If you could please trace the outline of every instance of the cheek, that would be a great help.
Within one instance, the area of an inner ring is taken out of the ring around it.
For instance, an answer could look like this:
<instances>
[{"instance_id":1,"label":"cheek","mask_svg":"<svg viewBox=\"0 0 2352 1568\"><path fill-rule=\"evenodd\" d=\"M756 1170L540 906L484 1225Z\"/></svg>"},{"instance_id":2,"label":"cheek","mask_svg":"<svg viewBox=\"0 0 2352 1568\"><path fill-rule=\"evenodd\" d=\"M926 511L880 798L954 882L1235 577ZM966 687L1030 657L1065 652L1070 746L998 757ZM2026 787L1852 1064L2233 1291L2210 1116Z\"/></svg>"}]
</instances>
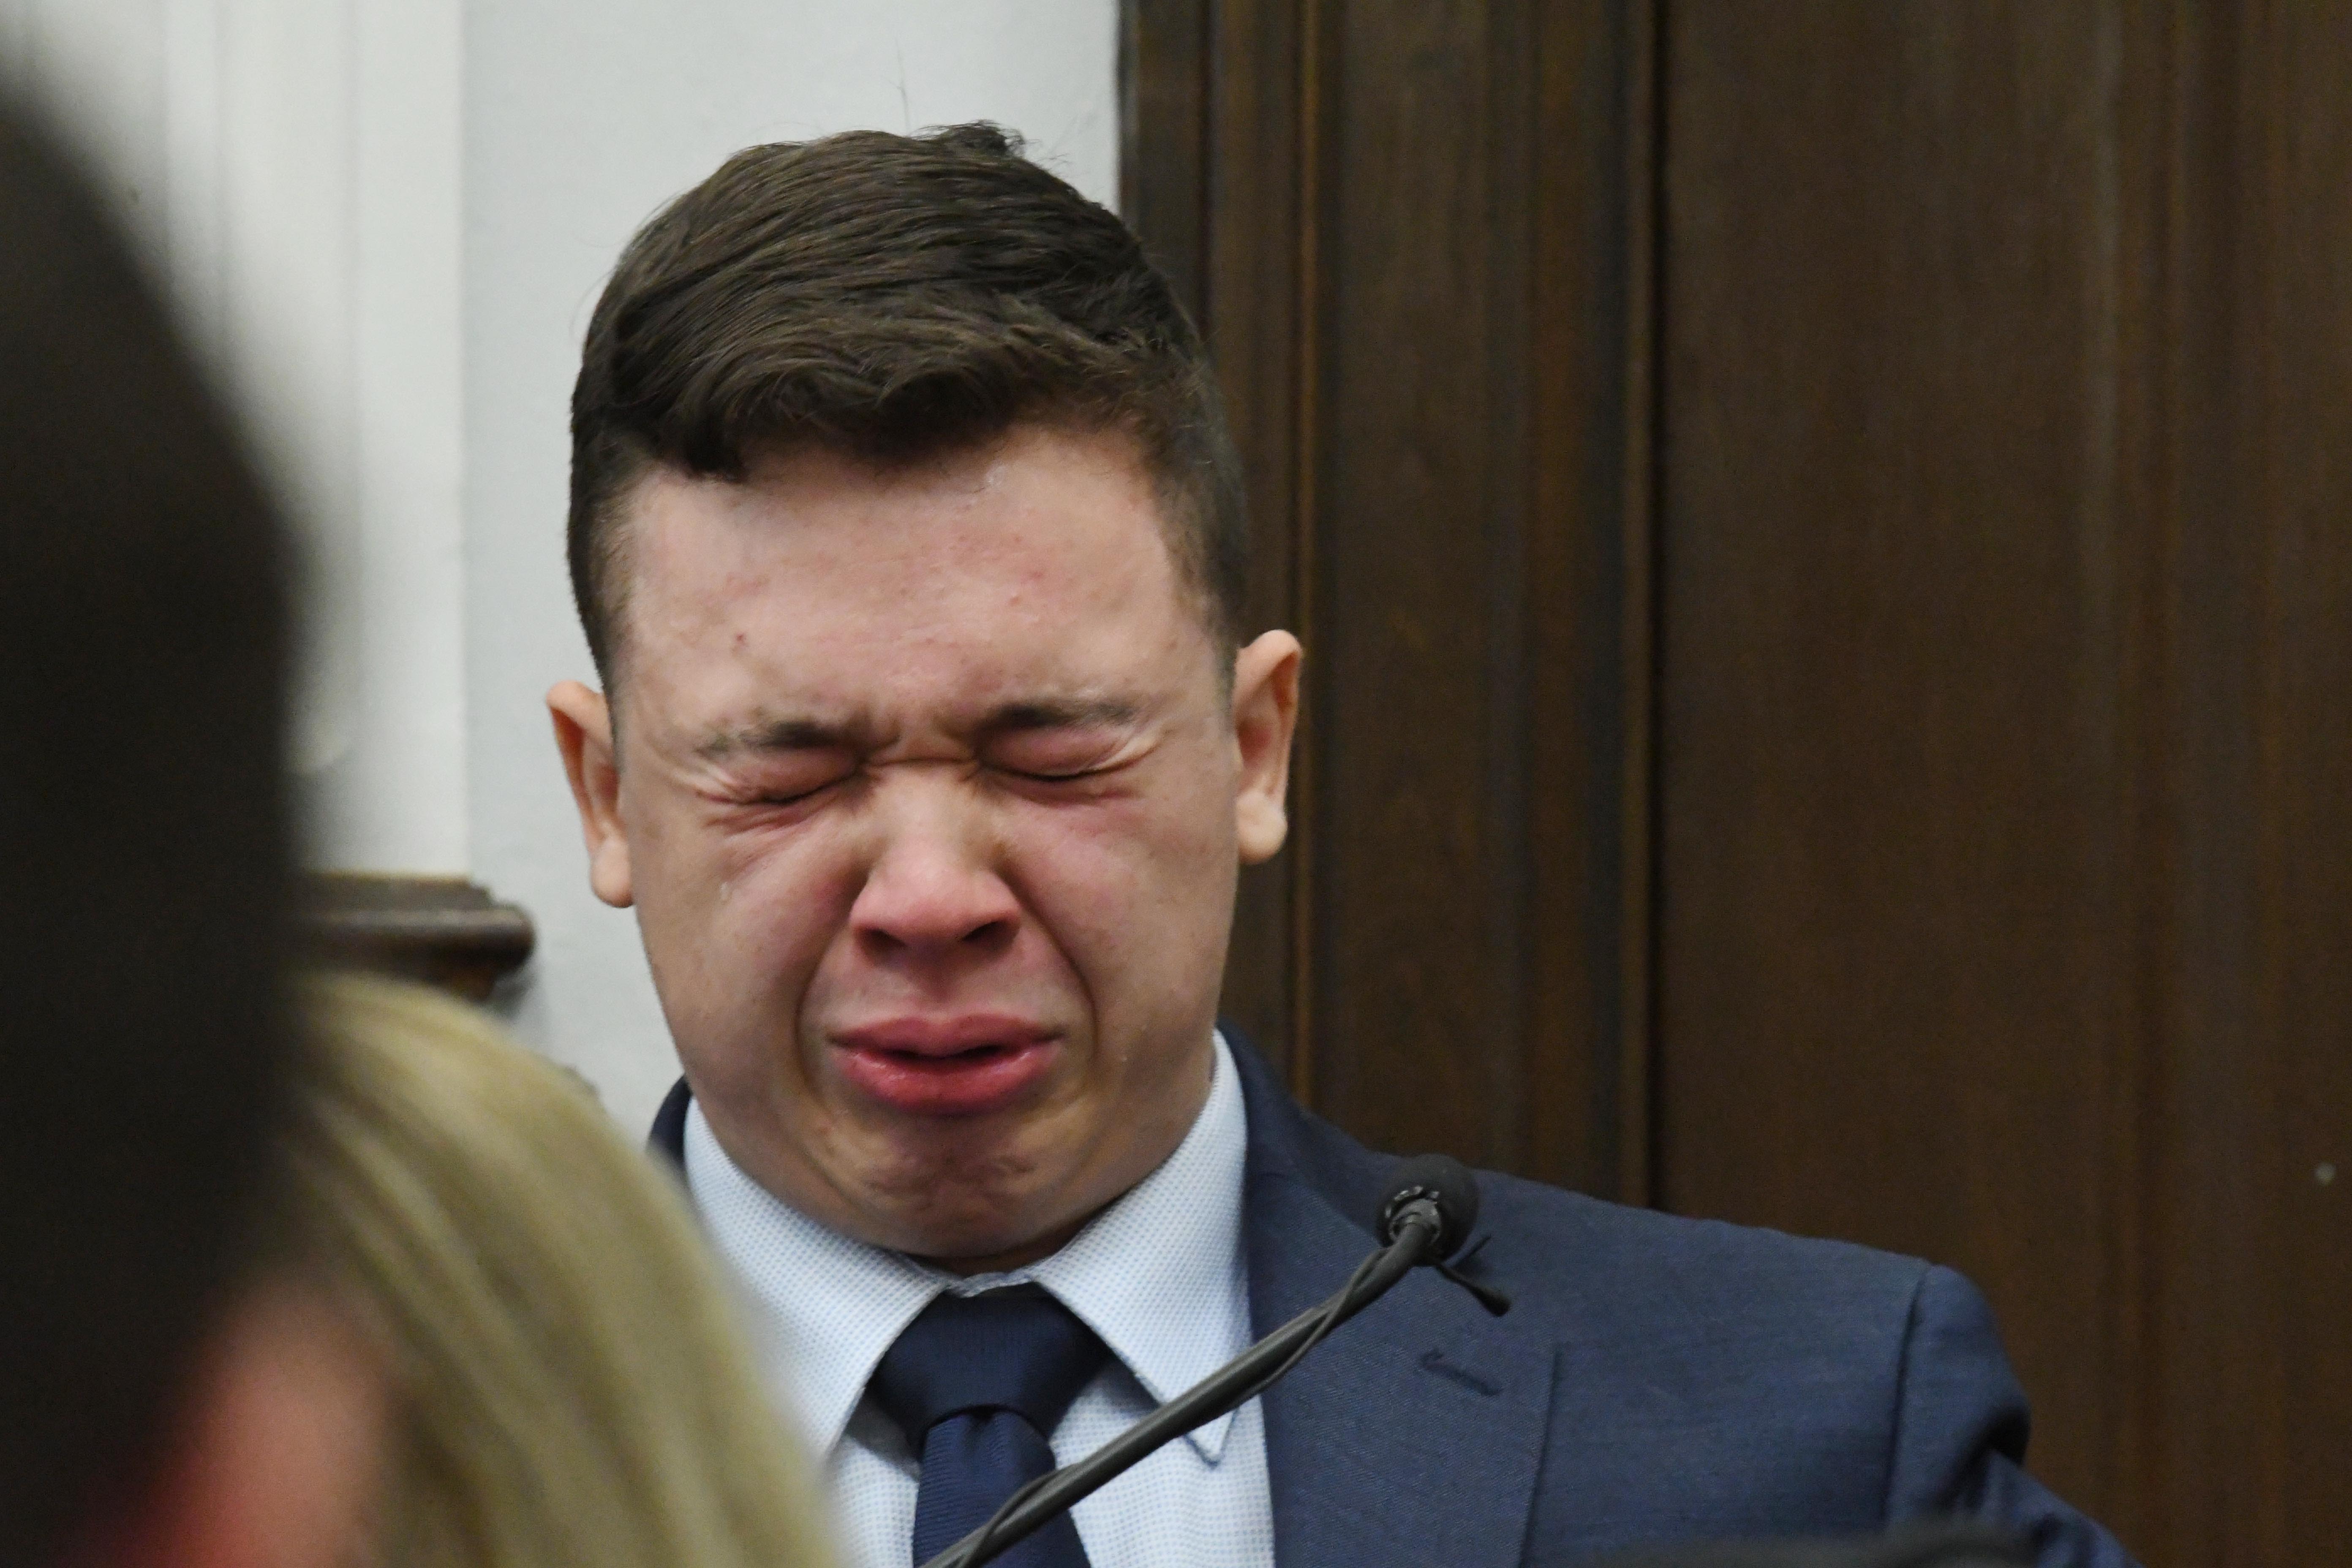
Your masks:
<instances>
[{"instance_id":1,"label":"cheek","mask_svg":"<svg viewBox=\"0 0 2352 1568\"><path fill-rule=\"evenodd\" d=\"M793 1008L835 933L842 929L856 889L853 857L821 835L729 834L704 823L672 820L653 833L638 878L638 916L657 980L677 1008L691 1014L748 1014L743 1021L763 1036L772 1030L781 1004Z\"/></svg>"},{"instance_id":2,"label":"cheek","mask_svg":"<svg viewBox=\"0 0 2352 1568\"><path fill-rule=\"evenodd\" d=\"M1006 826L1007 862L1018 882L1017 892L1083 979L1099 1009L1110 1011L1195 1004L1201 993L1200 971L1218 966L1230 923L1235 871L1235 851L1229 812L1222 824L1208 811L1174 809L1172 801L1128 799L1077 812L1032 810L1016 815Z\"/></svg>"},{"instance_id":3,"label":"cheek","mask_svg":"<svg viewBox=\"0 0 2352 1568\"><path fill-rule=\"evenodd\" d=\"M701 889L709 879L697 862L693 835L680 832L674 804L629 787L625 779L619 810L627 843L634 912L659 981L671 949L677 945L673 933L684 934L696 921L694 910L705 900Z\"/></svg>"},{"instance_id":4,"label":"cheek","mask_svg":"<svg viewBox=\"0 0 2352 1568\"><path fill-rule=\"evenodd\" d=\"M863 879L858 858L832 834L804 833L770 837L751 834L730 842L718 858L718 884L711 891L710 939L721 948L736 969L764 969L792 981L795 989L804 985L845 928Z\"/></svg>"}]
</instances>

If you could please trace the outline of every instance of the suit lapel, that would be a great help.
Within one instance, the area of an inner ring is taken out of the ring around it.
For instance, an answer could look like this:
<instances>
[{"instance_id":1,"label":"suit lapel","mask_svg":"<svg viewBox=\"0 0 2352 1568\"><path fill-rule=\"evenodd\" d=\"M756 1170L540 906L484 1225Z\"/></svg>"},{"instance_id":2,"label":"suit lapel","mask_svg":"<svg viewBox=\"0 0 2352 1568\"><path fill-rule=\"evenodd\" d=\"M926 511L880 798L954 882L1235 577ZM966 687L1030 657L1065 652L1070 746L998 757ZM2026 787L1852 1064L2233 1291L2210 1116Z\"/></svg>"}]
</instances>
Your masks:
<instances>
[{"instance_id":1,"label":"suit lapel","mask_svg":"<svg viewBox=\"0 0 2352 1568\"><path fill-rule=\"evenodd\" d=\"M1467 1568L1515 1568L1519 1563L1552 1401L1555 1350L1548 1340L1488 1315L1464 1291L1428 1270L1419 1270L1313 1352L1263 1402L1279 1568L1369 1568L1388 1563ZM1305 1122L1261 1069L1246 1072L1252 1149L1245 1207L1254 1328L1261 1335L1336 1290L1370 1249L1373 1237L1324 1190L1332 1181L1309 1181L1297 1138Z\"/></svg>"},{"instance_id":2,"label":"suit lapel","mask_svg":"<svg viewBox=\"0 0 2352 1568\"><path fill-rule=\"evenodd\" d=\"M1313 1352L1263 1399L1278 1568L1517 1568L1522 1560L1537 1472L1544 1451L1554 1384L1555 1347L1511 1317L1491 1319L1464 1290L1420 1269ZM1246 1042L1228 1029L1244 1085L1250 1141L1244 1211L1254 1332L1262 1335L1337 1290L1374 1244L1368 1219L1386 1163L1306 1119ZM657 1115L649 1145L682 1167L688 1089L681 1079Z\"/></svg>"},{"instance_id":3,"label":"suit lapel","mask_svg":"<svg viewBox=\"0 0 2352 1568\"><path fill-rule=\"evenodd\" d=\"M667 1162L677 1174L683 1176L685 1166L684 1139L687 1118L692 1097L688 1081L681 1076L666 1097L650 1129L647 1142L647 1151Z\"/></svg>"}]
</instances>

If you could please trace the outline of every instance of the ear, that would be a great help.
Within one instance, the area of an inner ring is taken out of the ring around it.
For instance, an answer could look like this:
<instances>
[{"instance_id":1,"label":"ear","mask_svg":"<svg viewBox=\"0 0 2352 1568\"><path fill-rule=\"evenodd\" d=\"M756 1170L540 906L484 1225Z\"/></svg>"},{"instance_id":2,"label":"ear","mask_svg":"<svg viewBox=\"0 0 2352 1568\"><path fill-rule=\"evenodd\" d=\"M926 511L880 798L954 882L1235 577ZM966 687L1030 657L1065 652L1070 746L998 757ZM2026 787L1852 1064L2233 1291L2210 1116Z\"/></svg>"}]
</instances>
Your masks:
<instances>
[{"instance_id":1,"label":"ear","mask_svg":"<svg viewBox=\"0 0 2352 1568\"><path fill-rule=\"evenodd\" d=\"M546 700L589 854L591 887L600 900L615 908L626 908L634 901L628 847L618 804L620 781L607 698L577 681L563 681L551 689Z\"/></svg>"},{"instance_id":2,"label":"ear","mask_svg":"<svg viewBox=\"0 0 2352 1568\"><path fill-rule=\"evenodd\" d=\"M1265 633L1236 654L1232 705L1240 766L1236 797L1236 824L1240 859L1246 865L1269 859L1282 846L1287 832L1286 801L1291 751L1298 708L1298 682L1303 656L1298 640L1286 631L1275 630Z\"/></svg>"},{"instance_id":3,"label":"ear","mask_svg":"<svg viewBox=\"0 0 2352 1568\"><path fill-rule=\"evenodd\" d=\"M101 1526L92 1560L137 1568L327 1568L373 1558L368 1537L382 1456L391 1417L391 1388L382 1359L356 1328L320 1291L291 1281L265 1281L235 1301L202 1359L152 1491L138 1506Z\"/></svg>"}]
</instances>

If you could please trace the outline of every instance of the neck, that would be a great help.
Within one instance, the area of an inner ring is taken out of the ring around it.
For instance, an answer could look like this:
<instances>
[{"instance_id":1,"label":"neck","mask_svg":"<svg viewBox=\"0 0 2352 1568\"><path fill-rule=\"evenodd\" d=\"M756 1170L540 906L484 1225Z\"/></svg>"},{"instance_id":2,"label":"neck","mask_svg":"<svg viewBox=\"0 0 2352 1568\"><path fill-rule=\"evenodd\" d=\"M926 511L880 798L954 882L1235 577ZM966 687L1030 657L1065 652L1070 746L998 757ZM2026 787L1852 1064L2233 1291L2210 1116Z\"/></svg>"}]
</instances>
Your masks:
<instances>
[{"instance_id":1,"label":"neck","mask_svg":"<svg viewBox=\"0 0 2352 1568\"><path fill-rule=\"evenodd\" d=\"M1097 1210L1011 1249L982 1256L960 1258L921 1257L919 1261L962 1278L1008 1271L1035 1263L1059 1250L1100 1211Z\"/></svg>"}]
</instances>

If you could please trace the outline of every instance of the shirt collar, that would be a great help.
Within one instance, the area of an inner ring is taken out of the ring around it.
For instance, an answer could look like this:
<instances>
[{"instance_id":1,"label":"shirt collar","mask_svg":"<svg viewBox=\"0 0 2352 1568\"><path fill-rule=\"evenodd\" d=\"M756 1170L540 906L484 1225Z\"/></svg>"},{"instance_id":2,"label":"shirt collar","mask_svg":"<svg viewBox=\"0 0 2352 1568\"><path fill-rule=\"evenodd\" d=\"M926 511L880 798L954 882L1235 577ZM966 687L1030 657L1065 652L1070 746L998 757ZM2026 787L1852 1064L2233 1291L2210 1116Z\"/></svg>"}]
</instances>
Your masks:
<instances>
[{"instance_id":1,"label":"shirt collar","mask_svg":"<svg viewBox=\"0 0 2352 1568\"><path fill-rule=\"evenodd\" d=\"M734 1264L766 1312L770 1356L779 1384L790 1390L803 1436L822 1454L837 1445L878 1361L914 1317L943 1290L968 1293L1031 1280L1045 1288L1095 1331L1154 1402L1166 1403L1247 1347L1250 1323L1241 1217L1247 1121L1235 1067L1222 1036L1213 1038L1213 1079L1206 1102L1176 1152L1053 1255L1021 1269L962 1279L832 1231L761 1189L720 1150L698 1104L689 1109L683 1143L688 1183L714 1242ZM1216 1463L1231 1426L1230 1412L1188 1436L1204 1461Z\"/></svg>"}]
</instances>

